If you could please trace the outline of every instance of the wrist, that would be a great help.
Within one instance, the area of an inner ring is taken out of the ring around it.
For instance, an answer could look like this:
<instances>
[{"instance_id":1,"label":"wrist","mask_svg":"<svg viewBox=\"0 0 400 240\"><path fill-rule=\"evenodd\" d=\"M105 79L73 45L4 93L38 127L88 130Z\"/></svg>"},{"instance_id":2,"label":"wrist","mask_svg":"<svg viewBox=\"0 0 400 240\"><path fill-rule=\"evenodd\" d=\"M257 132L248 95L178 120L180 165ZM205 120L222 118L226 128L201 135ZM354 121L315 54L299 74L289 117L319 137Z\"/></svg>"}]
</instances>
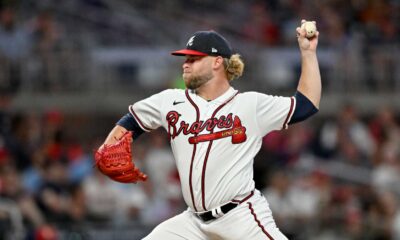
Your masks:
<instances>
[{"instance_id":1,"label":"wrist","mask_svg":"<svg viewBox=\"0 0 400 240\"><path fill-rule=\"evenodd\" d=\"M316 51L314 50L301 50L301 56L304 57L316 57Z\"/></svg>"}]
</instances>

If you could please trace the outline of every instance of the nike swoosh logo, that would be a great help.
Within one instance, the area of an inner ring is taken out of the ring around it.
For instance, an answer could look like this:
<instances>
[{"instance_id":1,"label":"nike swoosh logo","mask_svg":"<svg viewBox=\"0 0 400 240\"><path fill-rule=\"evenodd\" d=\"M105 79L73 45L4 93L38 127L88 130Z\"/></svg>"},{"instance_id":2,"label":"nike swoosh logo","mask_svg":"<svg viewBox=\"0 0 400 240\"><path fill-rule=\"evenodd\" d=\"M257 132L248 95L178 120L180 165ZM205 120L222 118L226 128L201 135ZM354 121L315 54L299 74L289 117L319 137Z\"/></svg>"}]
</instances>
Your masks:
<instances>
[{"instance_id":1,"label":"nike swoosh logo","mask_svg":"<svg viewBox=\"0 0 400 240\"><path fill-rule=\"evenodd\" d=\"M180 104L186 102L184 101L174 101L173 104L174 105Z\"/></svg>"}]
</instances>

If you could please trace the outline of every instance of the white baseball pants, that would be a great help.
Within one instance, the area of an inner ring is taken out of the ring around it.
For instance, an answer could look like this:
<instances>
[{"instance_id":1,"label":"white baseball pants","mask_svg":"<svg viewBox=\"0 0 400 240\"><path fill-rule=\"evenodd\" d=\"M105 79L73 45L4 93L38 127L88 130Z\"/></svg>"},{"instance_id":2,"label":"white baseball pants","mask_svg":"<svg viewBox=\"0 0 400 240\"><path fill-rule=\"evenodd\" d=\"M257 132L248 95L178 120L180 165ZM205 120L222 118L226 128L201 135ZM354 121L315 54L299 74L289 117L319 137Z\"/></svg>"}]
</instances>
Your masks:
<instances>
[{"instance_id":1,"label":"white baseball pants","mask_svg":"<svg viewBox=\"0 0 400 240\"><path fill-rule=\"evenodd\" d=\"M256 190L253 196L220 218L206 222L204 222L195 215L192 211L188 210L158 225L144 240L232 240L288 240L276 226L268 202L260 192Z\"/></svg>"}]
</instances>

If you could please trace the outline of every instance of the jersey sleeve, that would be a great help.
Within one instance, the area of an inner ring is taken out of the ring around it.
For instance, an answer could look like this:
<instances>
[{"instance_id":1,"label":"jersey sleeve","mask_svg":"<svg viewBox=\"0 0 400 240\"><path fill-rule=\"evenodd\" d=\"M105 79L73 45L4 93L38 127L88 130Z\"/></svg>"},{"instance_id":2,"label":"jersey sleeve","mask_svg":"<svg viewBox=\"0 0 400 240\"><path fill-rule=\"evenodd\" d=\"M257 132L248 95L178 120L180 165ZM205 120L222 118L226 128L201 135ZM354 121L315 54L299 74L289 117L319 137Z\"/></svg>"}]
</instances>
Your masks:
<instances>
[{"instance_id":1,"label":"jersey sleeve","mask_svg":"<svg viewBox=\"0 0 400 240\"><path fill-rule=\"evenodd\" d=\"M274 96L258 93L257 93L256 113L256 117L259 128L263 136L271 131L276 130L287 129L290 119L294 111L295 106L296 102L294 97L286 97Z\"/></svg>"},{"instance_id":2,"label":"jersey sleeve","mask_svg":"<svg viewBox=\"0 0 400 240\"><path fill-rule=\"evenodd\" d=\"M143 130L148 132L156 129L162 125L162 115L161 111L163 108L163 104L167 91L167 90L164 91L137 102L134 104L129 106L129 111L133 116Z\"/></svg>"}]
</instances>

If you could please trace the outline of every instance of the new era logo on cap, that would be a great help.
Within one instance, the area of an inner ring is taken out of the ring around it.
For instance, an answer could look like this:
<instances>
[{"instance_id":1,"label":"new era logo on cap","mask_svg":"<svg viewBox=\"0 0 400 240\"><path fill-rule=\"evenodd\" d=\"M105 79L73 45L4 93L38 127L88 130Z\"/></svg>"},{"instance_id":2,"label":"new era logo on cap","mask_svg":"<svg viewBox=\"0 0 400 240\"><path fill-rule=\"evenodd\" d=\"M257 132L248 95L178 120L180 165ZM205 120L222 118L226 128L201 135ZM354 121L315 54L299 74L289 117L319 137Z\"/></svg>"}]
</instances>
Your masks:
<instances>
[{"instance_id":1,"label":"new era logo on cap","mask_svg":"<svg viewBox=\"0 0 400 240\"><path fill-rule=\"evenodd\" d=\"M171 53L173 55L182 56L187 55L208 56L206 55L215 56L221 56L227 58L231 58L232 52L229 42L221 35L214 31L199 31L194 34L188 41L185 49L178 50Z\"/></svg>"}]
</instances>

